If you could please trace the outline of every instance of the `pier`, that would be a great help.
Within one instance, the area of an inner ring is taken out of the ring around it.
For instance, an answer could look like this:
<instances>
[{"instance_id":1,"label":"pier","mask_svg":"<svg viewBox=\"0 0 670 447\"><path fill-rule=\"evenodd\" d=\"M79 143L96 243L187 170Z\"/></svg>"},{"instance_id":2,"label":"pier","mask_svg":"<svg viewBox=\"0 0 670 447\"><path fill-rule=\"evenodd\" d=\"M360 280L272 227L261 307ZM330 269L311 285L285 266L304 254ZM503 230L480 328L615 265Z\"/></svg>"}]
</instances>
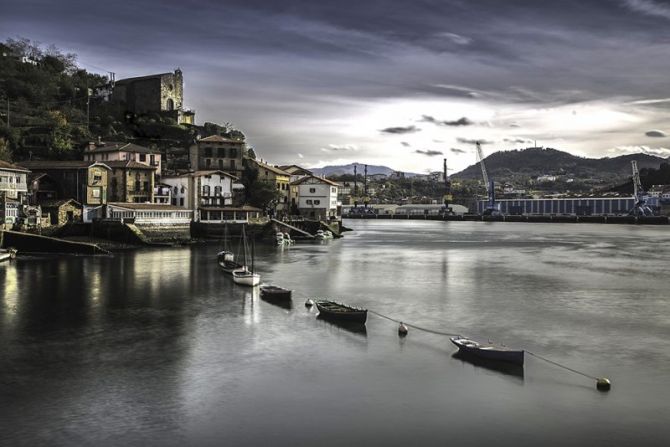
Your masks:
<instances>
[{"instance_id":1,"label":"pier","mask_svg":"<svg viewBox=\"0 0 670 447\"><path fill-rule=\"evenodd\" d=\"M460 221L507 222L548 223L590 223L613 224L661 225L670 225L670 217L664 216L600 215L589 215L585 216L567 215L493 215L489 216L473 214L455 215L413 214L350 214L342 217L346 219L369 219L374 220L378 219L403 220Z\"/></svg>"}]
</instances>

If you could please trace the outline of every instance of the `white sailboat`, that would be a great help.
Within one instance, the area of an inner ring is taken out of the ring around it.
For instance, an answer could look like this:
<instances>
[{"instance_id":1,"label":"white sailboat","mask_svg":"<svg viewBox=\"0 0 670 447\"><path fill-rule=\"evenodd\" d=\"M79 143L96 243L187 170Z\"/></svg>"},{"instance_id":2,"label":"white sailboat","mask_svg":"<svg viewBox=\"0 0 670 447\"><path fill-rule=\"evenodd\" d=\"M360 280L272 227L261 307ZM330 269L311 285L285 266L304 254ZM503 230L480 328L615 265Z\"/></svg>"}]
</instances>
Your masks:
<instances>
[{"instance_id":1,"label":"white sailboat","mask_svg":"<svg viewBox=\"0 0 670 447\"><path fill-rule=\"evenodd\" d=\"M251 268L250 270L247 266L248 243L245 231L244 225L242 228L242 233L244 249L244 262L243 267L232 271L233 280L236 284L253 287L259 285L261 280L260 275L254 272L254 262L255 254L254 250L255 246L252 239Z\"/></svg>"}]
</instances>

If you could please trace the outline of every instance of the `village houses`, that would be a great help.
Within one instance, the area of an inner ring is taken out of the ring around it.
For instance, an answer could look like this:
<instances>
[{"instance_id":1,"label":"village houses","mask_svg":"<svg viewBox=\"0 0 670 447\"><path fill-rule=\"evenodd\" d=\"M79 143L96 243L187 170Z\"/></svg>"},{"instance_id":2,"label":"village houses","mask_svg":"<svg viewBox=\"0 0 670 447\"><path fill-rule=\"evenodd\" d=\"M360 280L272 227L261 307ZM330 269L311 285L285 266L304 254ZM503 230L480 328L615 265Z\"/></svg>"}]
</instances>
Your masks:
<instances>
[{"instance_id":1,"label":"village houses","mask_svg":"<svg viewBox=\"0 0 670 447\"><path fill-rule=\"evenodd\" d=\"M84 153L84 160L105 162L110 161L134 161L153 168L156 176L160 177L162 170L161 155L160 151L154 150L138 145L131 143L125 143L113 142L107 143L99 141L89 143L87 149Z\"/></svg>"},{"instance_id":2,"label":"village houses","mask_svg":"<svg viewBox=\"0 0 670 447\"><path fill-rule=\"evenodd\" d=\"M278 212L288 212L290 207L289 203L290 189L290 179L291 175L279 168L258 160L252 159L246 160L258 169L258 181L269 183L274 186L279 193L279 197L275 209Z\"/></svg>"},{"instance_id":3,"label":"village houses","mask_svg":"<svg viewBox=\"0 0 670 447\"><path fill-rule=\"evenodd\" d=\"M0 194L2 203L0 205L0 215L3 224L14 224L19 216L19 208L21 201L28 193L28 189L27 178L29 171L23 167L12 164L4 161L0 161Z\"/></svg>"},{"instance_id":4,"label":"village houses","mask_svg":"<svg viewBox=\"0 0 670 447\"><path fill-rule=\"evenodd\" d=\"M301 216L312 219L328 221L340 218L341 214L341 205L338 201L338 184L330 180L323 178L311 175L300 178L291 184L292 187L297 187L297 208Z\"/></svg>"},{"instance_id":5,"label":"village houses","mask_svg":"<svg viewBox=\"0 0 670 447\"><path fill-rule=\"evenodd\" d=\"M191 145L189 149L189 157L191 170L195 171L202 170L220 170L239 178L242 174L244 168L243 163L245 152L245 145L244 141L225 138L218 135L213 135L198 140L195 144Z\"/></svg>"}]
</instances>

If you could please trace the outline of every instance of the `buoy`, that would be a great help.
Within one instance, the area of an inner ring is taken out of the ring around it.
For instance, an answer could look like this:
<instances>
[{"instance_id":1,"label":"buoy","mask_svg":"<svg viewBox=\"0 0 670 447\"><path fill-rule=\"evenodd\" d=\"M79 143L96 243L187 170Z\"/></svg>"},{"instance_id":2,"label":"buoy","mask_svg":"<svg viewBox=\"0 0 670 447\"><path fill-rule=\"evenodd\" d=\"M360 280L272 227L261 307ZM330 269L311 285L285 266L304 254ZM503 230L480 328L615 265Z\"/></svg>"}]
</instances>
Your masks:
<instances>
[{"instance_id":1,"label":"buoy","mask_svg":"<svg viewBox=\"0 0 670 447\"><path fill-rule=\"evenodd\" d=\"M605 378L598 378L596 384L598 390L605 391L609 391L611 387L611 383L609 379Z\"/></svg>"},{"instance_id":2,"label":"buoy","mask_svg":"<svg viewBox=\"0 0 670 447\"><path fill-rule=\"evenodd\" d=\"M408 333L408 328L405 324L401 322L398 329L398 333L400 337L405 337Z\"/></svg>"},{"instance_id":3,"label":"buoy","mask_svg":"<svg viewBox=\"0 0 670 447\"><path fill-rule=\"evenodd\" d=\"M308 299L305 303L305 307L312 307L314 303L312 299Z\"/></svg>"}]
</instances>

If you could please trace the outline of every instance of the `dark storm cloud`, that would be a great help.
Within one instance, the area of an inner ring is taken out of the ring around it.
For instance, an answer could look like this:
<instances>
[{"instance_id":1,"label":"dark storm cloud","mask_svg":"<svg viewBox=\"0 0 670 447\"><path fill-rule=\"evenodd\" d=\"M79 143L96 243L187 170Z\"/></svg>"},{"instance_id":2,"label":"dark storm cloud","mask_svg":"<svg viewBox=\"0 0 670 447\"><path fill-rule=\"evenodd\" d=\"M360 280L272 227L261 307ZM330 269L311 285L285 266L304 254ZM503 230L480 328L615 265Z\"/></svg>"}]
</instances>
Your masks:
<instances>
[{"instance_id":1,"label":"dark storm cloud","mask_svg":"<svg viewBox=\"0 0 670 447\"><path fill-rule=\"evenodd\" d=\"M667 134L664 132L660 130L650 130L645 133L646 136L649 137L659 138L663 138L667 137Z\"/></svg>"},{"instance_id":2,"label":"dark storm cloud","mask_svg":"<svg viewBox=\"0 0 670 447\"><path fill-rule=\"evenodd\" d=\"M457 137L457 142L464 144L470 144L474 145L478 142L482 145L493 144L493 141L486 140L482 139L473 139L463 138L459 137L458 139Z\"/></svg>"},{"instance_id":3,"label":"dark storm cloud","mask_svg":"<svg viewBox=\"0 0 670 447\"><path fill-rule=\"evenodd\" d=\"M443 152L435 150L415 150L414 152L418 154L422 154L423 155L433 157L431 156L443 155Z\"/></svg>"},{"instance_id":4,"label":"dark storm cloud","mask_svg":"<svg viewBox=\"0 0 670 447\"><path fill-rule=\"evenodd\" d=\"M668 3L649 0L566 0L558 2L479 0L418 0L410 2L400 0L319 2L311 0L225 0L102 2L79 0L24 0L4 3L0 17L0 38L23 36L78 53L82 64L99 72L114 71L118 78L184 69L186 105L195 108L197 121L233 122L245 131L259 150L270 145L277 160L290 162L297 150L308 157L338 136L311 132L313 122L349 114L351 101L366 102L395 98L451 99L542 107L591 100L666 98L667 47ZM298 144L293 130L298 123L306 129ZM401 126L383 134L407 133Z\"/></svg>"},{"instance_id":5,"label":"dark storm cloud","mask_svg":"<svg viewBox=\"0 0 670 447\"><path fill-rule=\"evenodd\" d=\"M429 115L423 115L420 121L432 123L438 125L457 127L462 126L469 126L475 124L471 120L466 117L461 117L460 119L452 121L446 120L439 120Z\"/></svg>"},{"instance_id":6,"label":"dark storm cloud","mask_svg":"<svg viewBox=\"0 0 670 447\"><path fill-rule=\"evenodd\" d=\"M503 140L504 142L520 144L528 144L533 143L533 140L525 138L504 138Z\"/></svg>"},{"instance_id":7,"label":"dark storm cloud","mask_svg":"<svg viewBox=\"0 0 670 447\"><path fill-rule=\"evenodd\" d=\"M414 133L420 131L420 129L413 125L409 126L401 127L390 127L383 129L380 130L381 133L390 134L405 134Z\"/></svg>"},{"instance_id":8,"label":"dark storm cloud","mask_svg":"<svg viewBox=\"0 0 670 447\"><path fill-rule=\"evenodd\" d=\"M450 152L457 154L462 154L467 153L467 151L459 148L452 148L451 147Z\"/></svg>"}]
</instances>

